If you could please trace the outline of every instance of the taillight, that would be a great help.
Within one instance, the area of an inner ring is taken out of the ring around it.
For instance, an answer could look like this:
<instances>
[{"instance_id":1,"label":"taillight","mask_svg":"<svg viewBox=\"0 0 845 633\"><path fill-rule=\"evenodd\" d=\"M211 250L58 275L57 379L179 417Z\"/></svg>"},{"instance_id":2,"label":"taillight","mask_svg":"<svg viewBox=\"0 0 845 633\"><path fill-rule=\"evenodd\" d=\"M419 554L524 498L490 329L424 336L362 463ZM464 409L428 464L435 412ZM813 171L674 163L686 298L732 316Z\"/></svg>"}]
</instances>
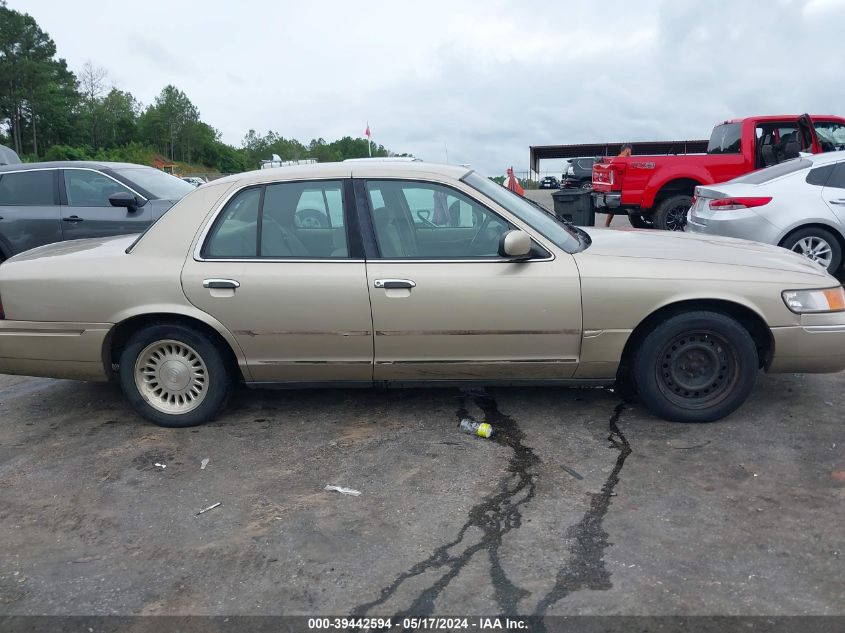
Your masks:
<instances>
[{"instance_id":1,"label":"taillight","mask_svg":"<svg viewBox=\"0 0 845 633\"><path fill-rule=\"evenodd\" d=\"M727 198L717 199L709 201L709 208L712 210L736 210L762 206L768 204L772 199L772 197L731 197Z\"/></svg>"}]
</instances>

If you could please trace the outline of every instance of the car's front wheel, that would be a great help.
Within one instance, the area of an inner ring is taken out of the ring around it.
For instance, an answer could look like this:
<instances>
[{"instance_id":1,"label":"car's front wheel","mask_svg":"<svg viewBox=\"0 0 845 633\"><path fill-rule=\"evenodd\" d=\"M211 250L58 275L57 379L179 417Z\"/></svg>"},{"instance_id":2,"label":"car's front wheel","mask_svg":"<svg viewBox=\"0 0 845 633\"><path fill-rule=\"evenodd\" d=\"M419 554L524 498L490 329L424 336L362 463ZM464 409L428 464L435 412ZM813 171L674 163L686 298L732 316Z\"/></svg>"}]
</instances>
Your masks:
<instances>
[{"instance_id":1,"label":"car's front wheel","mask_svg":"<svg viewBox=\"0 0 845 633\"><path fill-rule=\"evenodd\" d=\"M223 408L231 390L231 377L227 369L225 359L217 345L204 333L179 324L156 324L141 329L130 337L120 355L119 376L122 389L132 405L142 416L158 425L166 427L189 427L209 421Z\"/></svg>"},{"instance_id":2,"label":"car's front wheel","mask_svg":"<svg viewBox=\"0 0 845 633\"><path fill-rule=\"evenodd\" d=\"M705 311L697 311L677 315L659 324L644 338L637 351L634 361L634 377L641 401L655 414L667 420L682 422L711 422L727 416L744 403L753 388L759 366L756 346L748 331L738 322L723 314Z\"/></svg>"},{"instance_id":3,"label":"car's front wheel","mask_svg":"<svg viewBox=\"0 0 845 633\"><path fill-rule=\"evenodd\" d=\"M842 249L838 240L827 230L816 227L809 227L795 232L787 237L781 245L786 248L800 254L823 267L831 274L837 273L842 264Z\"/></svg>"}]
</instances>

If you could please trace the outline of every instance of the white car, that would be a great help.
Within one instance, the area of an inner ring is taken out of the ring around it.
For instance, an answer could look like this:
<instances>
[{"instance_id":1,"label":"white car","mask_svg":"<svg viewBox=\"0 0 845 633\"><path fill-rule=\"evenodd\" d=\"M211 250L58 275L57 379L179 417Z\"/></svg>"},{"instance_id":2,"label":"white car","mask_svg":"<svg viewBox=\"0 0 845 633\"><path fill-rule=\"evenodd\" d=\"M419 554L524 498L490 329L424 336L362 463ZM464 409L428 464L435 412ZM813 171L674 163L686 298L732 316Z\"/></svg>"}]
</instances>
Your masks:
<instances>
[{"instance_id":1,"label":"white car","mask_svg":"<svg viewBox=\"0 0 845 633\"><path fill-rule=\"evenodd\" d=\"M688 214L687 232L733 237L778 245L801 254L835 274L842 266L845 243L845 150L817 155L805 156L747 174L726 183L696 187L694 203Z\"/></svg>"}]
</instances>

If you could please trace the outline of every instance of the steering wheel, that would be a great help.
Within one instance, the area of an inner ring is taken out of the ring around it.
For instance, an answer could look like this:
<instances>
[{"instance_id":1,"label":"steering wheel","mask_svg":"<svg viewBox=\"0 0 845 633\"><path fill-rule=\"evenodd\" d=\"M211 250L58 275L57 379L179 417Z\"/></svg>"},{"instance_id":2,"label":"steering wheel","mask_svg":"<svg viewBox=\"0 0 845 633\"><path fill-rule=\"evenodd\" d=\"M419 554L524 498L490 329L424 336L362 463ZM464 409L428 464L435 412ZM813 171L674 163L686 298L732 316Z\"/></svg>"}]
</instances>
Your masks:
<instances>
[{"instance_id":1,"label":"steering wheel","mask_svg":"<svg viewBox=\"0 0 845 633\"><path fill-rule=\"evenodd\" d=\"M496 254L498 249L498 242L502 233L489 233L488 230L493 219L492 215L487 215L478 230L469 243L468 248L468 253L484 256ZM488 253L491 249L494 253ZM503 228L507 229L507 225Z\"/></svg>"}]
</instances>

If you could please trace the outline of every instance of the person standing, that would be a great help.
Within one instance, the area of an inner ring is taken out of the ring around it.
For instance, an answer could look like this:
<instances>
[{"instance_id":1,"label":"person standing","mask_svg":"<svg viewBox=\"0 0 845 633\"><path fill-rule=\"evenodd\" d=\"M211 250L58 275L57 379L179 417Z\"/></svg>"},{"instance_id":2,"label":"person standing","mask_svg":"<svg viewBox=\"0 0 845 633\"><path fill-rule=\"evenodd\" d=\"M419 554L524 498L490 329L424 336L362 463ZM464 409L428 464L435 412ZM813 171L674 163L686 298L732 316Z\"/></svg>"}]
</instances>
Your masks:
<instances>
[{"instance_id":1,"label":"person standing","mask_svg":"<svg viewBox=\"0 0 845 633\"><path fill-rule=\"evenodd\" d=\"M622 145L621 150L617 157L627 157L632 155L632 145L627 143ZM605 227L609 227L613 219L615 214L611 212L607 212L607 217L605 223Z\"/></svg>"}]
</instances>

